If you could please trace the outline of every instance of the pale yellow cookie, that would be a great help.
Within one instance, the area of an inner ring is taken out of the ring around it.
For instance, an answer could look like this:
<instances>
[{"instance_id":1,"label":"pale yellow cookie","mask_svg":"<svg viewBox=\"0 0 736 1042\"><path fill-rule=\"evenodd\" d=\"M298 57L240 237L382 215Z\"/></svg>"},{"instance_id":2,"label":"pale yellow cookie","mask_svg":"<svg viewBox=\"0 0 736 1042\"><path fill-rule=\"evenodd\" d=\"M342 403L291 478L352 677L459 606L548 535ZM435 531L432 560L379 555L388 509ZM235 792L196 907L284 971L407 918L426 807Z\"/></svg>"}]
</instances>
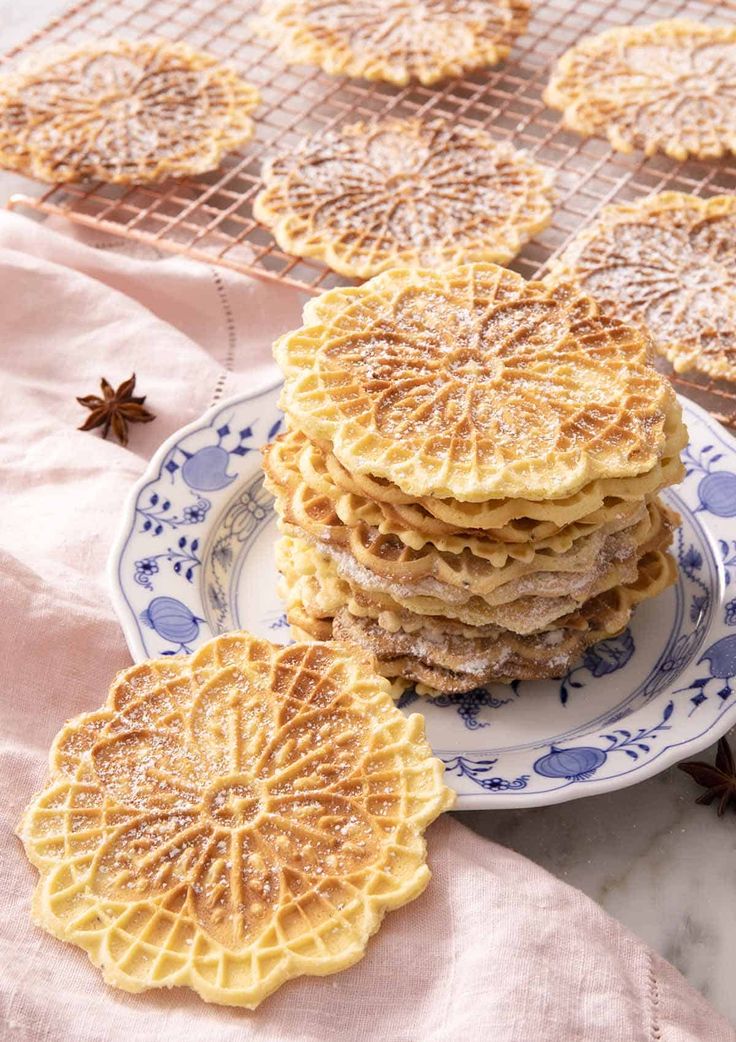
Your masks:
<instances>
[{"instance_id":1,"label":"pale yellow cookie","mask_svg":"<svg viewBox=\"0 0 736 1042\"><path fill-rule=\"evenodd\" d=\"M503 568L468 553L460 555L446 555L427 547L422 553L406 548L397 540L378 535L370 530L358 530L344 545L315 537L308 539L315 547L335 561L339 569L354 575L368 574L380 584L380 589L395 596L433 596L446 605L463 604L477 595L489 604L505 604L522 597L584 595L585 589L612 560L620 561L631 557L657 522L657 507L654 501L648 509L643 505L634 521L608 534L598 531L577 541L567 553L558 554L542 551L526 562L510 560ZM283 526L285 532L298 531L290 526Z\"/></svg>"},{"instance_id":2,"label":"pale yellow cookie","mask_svg":"<svg viewBox=\"0 0 736 1042\"><path fill-rule=\"evenodd\" d=\"M468 691L488 683L562 676L579 658L586 647L619 632L627 624L637 604L662 592L676 580L676 566L670 554L661 549L650 549L639 561L632 582L615 586L588 601L576 611L543 630L523 636L494 625L470 626L439 616L422 616L402 608L391 610L360 595L353 595L330 561L299 540L283 538L277 547L277 558L288 585L287 616L297 639L329 640L334 635L376 655L378 671L394 681L394 698L413 685L422 695ZM663 546L669 537L664 531L659 539Z\"/></svg>"},{"instance_id":3,"label":"pale yellow cookie","mask_svg":"<svg viewBox=\"0 0 736 1042\"><path fill-rule=\"evenodd\" d=\"M413 79L428 85L445 78L497 63L507 56L513 40L525 30L529 15L529 0L346 0L265 0L253 24L256 31L278 45L279 55L289 63L316 65L329 74L384 81L403 86Z\"/></svg>"},{"instance_id":4,"label":"pale yellow cookie","mask_svg":"<svg viewBox=\"0 0 736 1042\"><path fill-rule=\"evenodd\" d=\"M711 26L684 19L673 19L646 25L617 27L584 39L564 54L555 66L544 96L546 104L563 111L565 125L584 135L607 136L613 148L623 152L642 149L648 156L661 151L675 159L718 157L736 148L736 25Z\"/></svg>"},{"instance_id":5,"label":"pale yellow cookie","mask_svg":"<svg viewBox=\"0 0 736 1042\"><path fill-rule=\"evenodd\" d=\"M349 473L385 479L410 496L480 502L491 499L553 500L573 495L597 478L625 478L647 473L665 455L669 429L680 426L680 409L669 382L649 365L650 341L644 333L603 315L593 300L535 282L490 263L461 266L446 273L394 268L360 286L328 291L305 306L303 327L278 339L274 351L286 378L281 403L295 426L312 439L328 441L336 458Z\"/></svg>"},{"instance_id":6,"label":"pale yellow cookie","mask_svg":"<svg viewBox=\"0 0 736 1042\"><path fill-rule=\"evenodd\" d=\"M579 611L593 598L618 585L630 583L635 577L637 561L650 551L664 551L671 542L673 525L679 520L659 504L650 504L651 515L646 523L635 527L636 544L625 548L621 556L601 561L594 575L583 575L580 588L558 595L553 582L559 577L563 591L567 588L569 575L549 576L550 586L543 594L529 595L523 592L511 601L494 591L486 596L471 594L462 600L426 590L417 591L417 584L399 584L359 566L327 545L308 542L295 532L287 531L278 542L276 555L277 567L286 580L280 588L289 606L296 595L302 604L313 606L313 617L324 619L335 615L345 605L355 614L361 614L361 606L369 605L388 615L405 613L446 624L449 630L459 625L475 630L491 627L527 636L562 625L560 621Z\"/></svg>"},{"instance_id":7,"label":"pale yellow cookie","mask_svg":"<svg viewBox=\"0 0 736 1042\"><path fill-rule=\"evenodd\" d=\"M570 284L594 297L607 312L626 322L640 323L647 328L657 351L666 357L677 371L695 369L714 377L736 381L736 195L724 195L706 199L675 192L665 192L630 203L606 207L595 221L576 236L550 270L549 282Z\"/></svg>"},{"instance_id":8,"label":"pale yellow cookie","mask_svg":"<svg viewBox=\"0 0 736 1042\"><path fill-rule=\"evenodd\" d=\"M215 58L182 43L159 40L130 41L105 38L78 48L55 48L35 54L17 69L0 77L0 164L38 179L54 183L92 178L115 183L144 183L216 169L225 153L249 140L254 130L250 114L258 102L258 91Z\"/></svg>"},{"instance_id":9,"label":"pale yellow cookie","mask_svg":"<svg viewBox=\"0 0 736 1042\"><path fill-rule=\"evenodd\" d=\"M346 608L341 609L332 624L332 634L376 655L379 672L392 680L394 698L405 689L413 686L418 694L430 697L448 693L461 693L494 683L562 677L578 662L586 648L621 631L639 603L658 594L676 581L676 566L670 553L650 552L640 561L637 578L627 585L620 585L588 602L579 613L589 623L586 629L572 627L547 630L524 638L504 630L492 638L476 638L427 632L420 628L411 633L400 629L390 633L370 618L353 616Z\"/></svg>"},{"instance_id":10,"label":"pale yellow cookie","mask_svg":"<svg viewBox=\"0 0 736 1042\"><path fill-rule=\"evenodd\" d=\"M279 483L275 464L288 439L271 444L264 454L267 488L275 494L281 530L304 538L328 554L345 554L358 565L384 580L410 586L418 592L420 584L445 589L447 600L472 594L488 595L503 587L505 600L510 599L510 583L523 582L526 593L544 592L534 587L560 583L562 575L568 575L570 583L579 584L584 573L598 566L601 560L624 555L624 550L638 545L646 533L637 526L651 525L650 515L658 511L656 502L637 501L623 505L606 521L589 529L579 525L577 537L559 539L548 546L548 542L505 545L494 540L486 540L486 547L478 536L471 536L467 545L453 552L444 550L427 540L417 548L406 543L396 534L383 532L362 520L347 524L341 521L328 497L310 491L304 484ZM519 546L532 552L517 553ZM459 594L446 588L458 587Z\"/></svg>"},{"instance_id":11,"label":"pale yellow cookie","mask_svg":"<svg viewBox=\"0 0 736 1042\"><path fill-rule=\"evenodd\" d=\"M264 189L254 201L254 216L271 229L280 247L288 253L317 258L344 275L365 278L399 265L444 269L463 262L487 260L505 264L517 254L522 245L546 226L551 214L551 174L506 142L495 141L484 131L444 122L390 119L376 124L361 123L318 134L264 165Z\"/></svg>"},{"instance_id":12,"label":"pale yellow cookie","mask_svg":"<svg viewBox=\"0 0 736 1042\"><path fill-rule=\"evenodd\" d=\"M448 590L437 586L428 589L425 583L418 592L413 585L394 583L365 569L344 553L327 552L323 553L333 561L339 576L345 580L353 591L361 591L390 611L395 605L419 615L452 619L472 627L491 625L525 636L559 625L559 620L580 609L585 602L617 586L635 581L637 571L637 548L633 548L622 560L611 561L583 575L578 583L569 584L569 575L560 580L553 575L543 593L517 595L517 584L511 589L511 600L505 601L503 591L487 596L471 594L463 598L448 595Z\"/></svg>"},{"instance_id":13,"label":"pale yellow cookie","mask_svg":"<svg viewBox=\"0 0 736 1042\"><path fill-rule=\"evenodd\" d=\"M191 658L149 661L119 674L102 709L67 722L53 745L48 782L27 809L18 831L40 876L32 907L35 920L54 935L84 949L109 983L129 991L186 984L209 1001L253 1008L284 981L302 974L326 975L359 960L385 913L418 896L429 880L423 829L455 799L442 782L442 764L431 755L420 716L405 717L393 704L388 683L374 673L371 658L341 644L277 646L236 631L206 642Z\"/></svg>"},{"instance_id":14,"label":"pale yellow cookie","mask_svg":"<svg viewBox=\"0 0 736 1042\"><path fill-rule=\"evenodd\" d=\"M348 473L329 450L310 441L297 431L288 431L264 448L264 466L270 491L281 501L281 516L306 528L323 525L325 532L340 524L355 526L365 524L378 529L384 535L397 535L408 545L418 550L428 542L451 553L461 552L466 546L479 556L504 564L498 553L525 559L545 545L559 551L569 548L572 539L618 519L666 485L677 483L685 474L679 455L687 442L687 432L678 418L673 418L672 430L667 432L665 455L652 469L635 478L595 480L571 497L545 501L514 499L471 503L425 497L414 501L395 486L372 478Z\"/></svg>"}]
</instances>

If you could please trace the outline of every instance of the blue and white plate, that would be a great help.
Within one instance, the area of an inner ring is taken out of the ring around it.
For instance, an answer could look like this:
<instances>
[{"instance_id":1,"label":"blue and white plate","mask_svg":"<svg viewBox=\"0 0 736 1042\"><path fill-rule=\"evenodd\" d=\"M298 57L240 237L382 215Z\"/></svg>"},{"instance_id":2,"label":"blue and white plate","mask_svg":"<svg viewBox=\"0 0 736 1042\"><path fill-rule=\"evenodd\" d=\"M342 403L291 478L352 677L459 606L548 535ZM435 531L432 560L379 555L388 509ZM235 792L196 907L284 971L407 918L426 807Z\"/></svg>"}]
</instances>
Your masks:
<instances>
[{"instance_id":1,"label":"blue and white plate","mask_svg":"<svg viewBox=\"0 0 736 1042\"><path fill-rule=\"evenodd\" d=\"M448 782L459 791L459 808L536 806L612 790L644 779L713 742L736 721L736 441L701 407L682 401L692 442L683 455L688 473L682 485L664 496L684 519L674 544L681 572L676 586L640 608L628 630L589 649L582 660L563 680L521 683L428 701L409 694L400 703L410 712L423 712L433 749L446 765ZM240 627L278 642L288 640L288 628L277 593L273 549L277 533L271 498L263 487L259 447L279 432L278 385L267 390L228 401L177 433L161 447L131 497L111 561L114 600L134 659L188 653L215 634Z\"/></svg>"}]
</instances>

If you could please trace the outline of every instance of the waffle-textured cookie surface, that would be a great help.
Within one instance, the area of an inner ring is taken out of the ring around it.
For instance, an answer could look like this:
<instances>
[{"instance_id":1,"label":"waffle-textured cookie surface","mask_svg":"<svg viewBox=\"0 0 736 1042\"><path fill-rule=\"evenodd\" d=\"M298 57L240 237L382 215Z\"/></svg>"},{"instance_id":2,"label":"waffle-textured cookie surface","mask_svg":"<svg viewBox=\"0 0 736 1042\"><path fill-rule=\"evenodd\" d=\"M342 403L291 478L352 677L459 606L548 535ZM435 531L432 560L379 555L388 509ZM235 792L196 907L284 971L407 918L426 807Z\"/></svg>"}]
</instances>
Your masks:
<instances>
[{"instance_id":1,"label":"waffle-textured cookie surface","mask_svg":"<svg viewBox=\"0 0 736 1042\"><path fill-rule=\"evenodd\" d=\"M434 597L448 606L465 603L477 595L489 604L505 604L519 597L580 595L613 560L623 560L633 555L656 523L656 505L650 504L649 510L643 505L634 517L598 530L577 540L567 552L559 553L542 550L526 561L512 560L500 568L468 551L459 555L442 553L429 545L419 552L407 547L394 537L386 537L369 529L352 530L349 539L339 542L312 537L307 540L336 562L338 569L356 575L370 574L384 591L400 597L422 595ZM285 531L297 531L286 526Z\"/></svg>"},{"instance_id":2,"label":"waffle-textured cookie surface","mask_svg":"<svg viewBox=\"0 0 736 1042\"><path fill-rule=\"evenodd\" d=\"M593 224L579 233L550 271L549 281L569 283L594 297L606 311L624 321L643 324L651 335L656 349L680 372L693 368L714 377L736 380L736 194L705 198L668 191L635 202L606 207Z\"/></svg>"},{"instance_id":3,"label":"waffle-textured cookie surface","mask_svg":"<svg viewBox=\"0 0 736 1042\"><path fill-rule=\"evenodd\" d=\"M317 640L327 640L335 635L375 654L380 672L396 681L395 693L418 682L418 693L431 696L438 693L467 691L486 683L564 675L586 647L623 629L637 604L660 593L676 579L676 565L665 549L671 535L665 526L640 560L630 581L602 592L562 619L529 635L520 635L495 625L470 626L442 616L419 615L397 605L392 606L350 589L330 560L298 539L282 538L277 548L277 561L285 579L287 614L293 631Z\"/></svg>"},{"instance_id":4,"label":"waffle-textured cookie surface","mask_svg":"<svg viewBox=\"0 0 736 1042\"><path fill-rule=\"evenodd\" d=\"M33 55L23 66L0 77L0 164L47 182L68 182L89 178L118 183L144 183L216 169L223 155L251 138L254 125L249 115L258 103L258 92L227 66L185 44L160 40L130 41L105 38L78 48L55 48Z\"/></svg>"},{"instance_id":5,"label":"waffle-textured cookie surface","mask_svg":"<svg viewBox=\"0 0 736 1042\"><path fill-rule=\"evenodd\" d=\"M280 248L295 255L317 257L342 274L363 279L400 264L438 269L469 261L509 262L527 240L545 227L551 214L551 175L506 142L496 142L484 131L444 122L390 119L377 124L356 124L318 134L266 164L263 177L266 187L255 200L254 216L272 229Z\"/></svg>"},{"instance_id":6,"label":"waffle-textured cookie surface","mask_svg":"<svg viewBox=\"0 0 736 1042\"><path fill-rule=\"evenodd\" d=\"M554 499L572 495L596 478L636 476L650 470L665 453L667 426L679 423L680 410L669 382L649 365L650 339L642 332L603 315L593 300L533 282L493 264L471 264L443 273L395 268L358 287L329 291L306 305L303 328L281 337L274 350L286 378L282 404L296 427L313 439L324 439L347 472L386 479L407 494L478 502L492 498Z\"/></svg>"},{"instance_id":7,"label":"waffle-textured cookie surface","mask_svg":"<svg viewBox=\"0 0 736 1042\"><path fill-rule=\"evenodd\" d=\"M439 551L457 555L466 550L500 568L510 559L529 561L541 549L560 554L569 549L574 541L618 522L643 507L644 499L685 476L679 453L686 443L684 428L679 427L668 441L666 457L643 475L626 479L603 479L592 482L574 496L555 501L505 500L472 503L426 498L413 502L394 486L368 478L365 482L346 472L329 452L292 430L264 448L265 483L276 498L279 517L317 538L344 542L350 539L346 531L376 530L381 536L396 537L406 546L418 551L430 545Z\"/></svg>"},{"instance_id":8,"label":"waffle-textured cookie surface","mask_svg":"<svg viewBox=\"0 0 736 1042\"><path fill-rule=\"evenodd\" d=\"M718 157L736 148L736 25L711 26L684 19L674 19L646 25L617 27L581 41L561 57L554 70L544 96L547 104L563 111L566 125L584 135L607 136L614 148L625 153L641 148L648 156L661 151L675 159Z\"/></svg>"},{"instance_id":9,"label":"waffle-textured cookie surface","mask_svg":"<svg viewBox=\"0 0 736 1042\"><path fill-rule=\"evenodd\" d=\"M598 566L602 558L612 559L640 542L646 532L637 533L637 526L650 524L649 515L658 512L656 504L643 501L620 502L582 524L567 525L548 538L510 543L476 534L417 539L373 525L358 516L343 521L330 498L292 480L289 471L279 473L278 463L283 461L282 451L289 443L289 436L270 445L263 454L267 488L274 493L281 530L304 538L329 554L344 554L362 568L381 578L419 591L419 585L451 600L477 593L487 597L496 589L503 588L507 600L511 582L523 582L525 593L541 592L566 573L570 582L579 583L582 574Z\"/></svg>"},{"instance_id":10,"label":"waffle-textured cookie surface","mask_svg":"<svg viewBox=\"0 0 736 1042\"><path fill-rule=\"evenodd\" d=\"M362 594L389 610L399 607L419 615L456 620L473 627L492 625L522 635L529 635L558 624L558 620L579 609L584 602L613 587L631 582L636 576L638 559L650 548L658 548L662 539L670 540L657 511L653 518L647 517L633 529L630 535L606 548L593 565L579 573L552 572L534 576L529 582L526 576L480 594L431 579L412 582L390 579L359 563L349 552L326 545L317 547L318 552L330 560L340 578L348 584L352 594Z\"/></svg>"},{"instance_id":11,"label":"waffle-textured cookie surface","mask_svg":"<svg viewBox=\"0 0 736 1042\"><path fill-rule=\"evenodd\" d=\"M385 81L404 86L412 79L428 85L447 77L499 62L508 54L513 39L525 30L529 14L529 0L339 0L265 0L254 24L256 30L278 44L281 57L289 62L319 66L330 74Z\"/></svg>"},{"instance_id":12,"label":"waffle-textured cookie surface","mask_svg":"<svg viewBox=\"0 0 736 1042\"><path fill-rule=\"evenodd\" d=\"M234 632L207 642L191 658L150 661L119 674L102 709L67 722L53 745L48 782L26 811L18 831L40 876L34 899L34 918L53 934L85 949L110 983L130 991L187 984L208 1001L253 1007L291 976L332 973L358 961L386 911L417 897L428 881L423 830L454 798L442 781L442 765L430 754L419 715L407 718L394 707L387 685L360 653L339 644L280 647Z\"/></svg>"}]
</instances>

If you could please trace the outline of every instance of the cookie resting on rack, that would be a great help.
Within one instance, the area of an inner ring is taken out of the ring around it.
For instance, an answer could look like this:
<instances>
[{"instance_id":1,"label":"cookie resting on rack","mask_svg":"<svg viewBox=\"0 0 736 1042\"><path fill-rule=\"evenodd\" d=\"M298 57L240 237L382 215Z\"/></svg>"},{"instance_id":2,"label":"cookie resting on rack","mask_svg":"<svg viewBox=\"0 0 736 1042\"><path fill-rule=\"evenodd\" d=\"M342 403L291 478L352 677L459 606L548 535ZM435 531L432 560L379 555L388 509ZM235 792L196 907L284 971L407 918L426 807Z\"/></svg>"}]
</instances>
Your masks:
<instances>
[{"instance_id":1,"label":"cookie resting on rack","mask_svg":"<svg viewBox=\"0 0 736 1042\"><path fill-rule=\"evenodd\" d=\"M629 478L650 470L665 454L669 428L679 426L680 410L670 383L649 365L650 340L645 333L604 315L592 299L534 282L493 264L471 264L444 273L393 268L359 287L330 290L307 304L303 327L278 339L273 350L286 379L281 402L293 426L312 439L328 442L335 457L349 473L381 478L414 497L447 497L470 502L517 497L546 500L572 495L597 478Z\"/></svg>"},{"instance_id":2,"label":"cookie resting on rack","mask_svg":"<svg viewBox=\"0 0 736 1042\"><path fill-rule=\"evenodd\" d=\"M256 31L278 45L280 57L290 63L320 66L326 73L406 85L412 80L429 85L446 78L498 63L507 55L514 39L525 31L529 15L529 0L331 0L265 0L254 23Z\"/></svg>"},{"instance_id":3,"label":"cookie resting on rack","mask_svg":"<svg viewBox=\"0 0 736 1042\"><path fill-rule=\"evenodd\" d=\"M18 832L40 877L33 900L33 918L53 935L84 948L109 983L129 991L186 984L210 1002L253 1007L285 981L302 974L327 975L357 962L386 912L416 898L429 881L423 830L454 801L424 736L422 717L405 717L391 701L388 682L375 674L371 658L339 644L276 646L237 631L208 641L190 658L170 658L142 663L117 676L104 707L66 723L53 744L48 781L25 812Z\"/></svg>"},{"instance_id":4,"label":"cookie resting on rack","mask_svg":"<svg viewBox=\"0 0 736 1042\"><path fill-rule=\"evenodd\" d=\"M390 119L374 124L359 123L309 137L296 148L266 163L263 178L266 187L255 200L254 216L271 229L280 247L289 253L321 259L340 274L366 279L397 264L442 269L468 261L509 262L526 242L547 225L551 214L551 174L506 142L494 141L485 131L436 121Z\"/></svg>"},{"instance_id":5,"label":"cookie resting on rack","mask_svg":"<svg viewBox=\"0 0 736 1042\"><path fill-rule=\"evenodd\" d=\"M712 377L736 381L736 195L722 195L706 199L675 192L664 192L634 202L606 207L592 224L578 234L550 270L549 282L570 284L594 297L605 311L625 321L645 325L658 352L667 358L678 372L694 369Z\"/></svg>"},{"instance_id":6,"label":"cookie resting on rack","mask_svg":"<svg viewBox=\"0 0 736 1042\"><path fill-rule=\"evenodd\" d=\"M641 148L648 156L660 151L677 160L719 157L736 149L736 25L711 26L682 18L643 25L617 27L583 40L560 57L544 94L547 105L563 111L565 125L584 135L607 136L613 148L626 153Z\"/></svg>"},{"instance_id":7,"label":"cookie resting on rack","mask_svg":"<svg viewBox=\"0 0 736 1042\"><path fill-rule=\"evenodd\" d=\"M249 140L254 130L250 114L258 103L258 92L225 64L182 43L159 40L132 41L105 38L78 48L61 47L35 53L19 68L0 76L0 165L49 183L71 182L90 178L121 184L155 182L170 176L194 175L217 168L224 154Z\"/></svg>"}]
</instances>

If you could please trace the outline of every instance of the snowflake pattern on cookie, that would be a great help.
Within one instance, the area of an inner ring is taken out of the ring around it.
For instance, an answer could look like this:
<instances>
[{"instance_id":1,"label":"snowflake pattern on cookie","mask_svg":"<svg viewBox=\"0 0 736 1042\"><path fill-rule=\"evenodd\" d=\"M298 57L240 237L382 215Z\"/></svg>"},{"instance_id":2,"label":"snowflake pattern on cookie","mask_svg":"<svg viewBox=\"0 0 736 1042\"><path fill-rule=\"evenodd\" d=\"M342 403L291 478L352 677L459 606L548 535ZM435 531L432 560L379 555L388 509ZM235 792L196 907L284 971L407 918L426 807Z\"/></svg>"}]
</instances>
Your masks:
<instances>
[{"instance_id":1,"label":"snowflake pattern on cookie","mask_svg":"<svg viewBox=\"0 0 736 1042\"><path fill-rule=\"evenodd\" d=\"M736 195L706 199L668 191L633 203L606 207L591 226L579 233L550 270L549 281L571 284L594 297L606 311L624 321L642 324L648 331L657 350L670 361L677 372L695 369L713 377L736 381Z\"/></svg>"},{"instance_id":2,"label":"snowflake pattern on cookie","mask_svg":"<svg viewBox=\"0 0 736 1042\"><path fill-rule=\"evenodd\" d=\"M504 498L552 499L574 494L594 479L632 477L652 469L666 449L668 422L679 426L679 407L668 381L649 365L650 342L645 333L601 314L593 299L525 280L520 275L492 264L470 264L442 273L395 267L358 287L330 290L306 305L303 327L277 340L274 354L286 377L281 403L294 425L312 439L328 441L335 456L349 472L387 479L407 494L473 501Z\"/></svg>"},{"instance_id":3,"label":"snowflake pattern on cookie","mask_svg":"<svg viewBox=\"0 0 736 1042\"><path fill-rule=\"evenodd\" d=\"M506 56L515 37L524 32L529 16L529 0L361 0L360 4L351 0L266 0L254 24L257 31L278 45L280 56L290 63L316 65L331 74L385 81L402 86L415 79L426 85L482 67L496 64Z\"/></svg>"},{"instance_id":4,"label":"snowflake pattern on cookie","mask_svg":"<svg viewBox=\"0 0 736 1042\"><path fill-rule=\"evenodd\" d=\"M563 111L565 124L583 135L607 136L614 148L625 153L641 148L648 156L660 151L680 161L692 157L714 158L736 149L736 26L709 26L680 18L644 26L621 26L585 39L563 55L555 67L544 96L548 105Z\"/></svg>"},{"instance_id":5,"label":"snowflake pattern on cookie","mask_svg":"<svg viewBox=\"0 0 736 1042\"><path fill-rule=\"evenodd\" d=\"M50 933L84 948L110 984L132 991L175 985L189 985L208 1001L253 1007L286 980L298 975L331 973L358 961L386 911L417 897L429 879L422 831L454 798L442 781L442 764L431 755L420 716L406 718L393 704L387 683L372 672L369 660L340 644L278 646L237 631L208 641L191 657L146 662L119 675L103 708L66 723L52 749L49 780L26 811L18 833L41 877L34 898L34 916Z\"/></svg>"},{"instance_id":6,"label":"snowflake pattern on cookie","mask_svg":"<svg viewBox=\"0 0 736 1042\"><path fill-rule=\"evenodd\" d=\"M277 242L286 252L318 258L343 275L366 278L399 264L438 269L473 260L509 262L527 240L545 227L551 215L551 177L547 171L505 142L494 141L485 131L434 121L390 119L379 123L348 126L309 138L301 146L270 161L264 169L264 188L253 206L256 217L272 229Z\"/></svg>"},{"instance_id":7,"label":"snowflake pattern on cookie","mask_svg":"<svg viewBox=\"0 0 736 1042\"><path fill-rule=\"evenodd\" d=\"M0 78L0 164L51 184L92 178L115 183L144 183L216 169L223 155L251 138L254 125L249 115L258 103L258 92L228 67L185 44L158 40L141 41L101 40L77 49L57 48L34 55L24 66Z\"/></svg>"}]
</instances>

